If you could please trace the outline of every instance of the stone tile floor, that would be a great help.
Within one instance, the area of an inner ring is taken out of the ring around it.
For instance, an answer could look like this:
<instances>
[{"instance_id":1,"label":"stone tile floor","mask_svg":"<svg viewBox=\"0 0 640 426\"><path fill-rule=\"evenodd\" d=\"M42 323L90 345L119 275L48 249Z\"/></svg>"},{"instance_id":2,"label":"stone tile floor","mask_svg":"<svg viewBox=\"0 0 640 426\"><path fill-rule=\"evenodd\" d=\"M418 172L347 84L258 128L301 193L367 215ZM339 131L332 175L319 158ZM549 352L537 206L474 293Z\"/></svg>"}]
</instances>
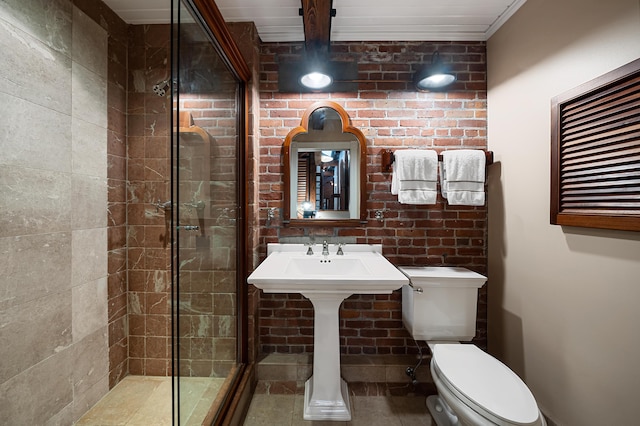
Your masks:
<instances>
[{"instance_id":1,"label":"stone tile floor","mask_svg":"<svg viewBox=\"0 0 640 426\"><path fill-rule=\"evenodd\" d=\"M80 419L75 425L82 426L111 426L115 425L130 426L172 426L172 394L171 377L131 376L127 376L119 383ZM221 378L182 378L181 383L181 417L184 418L180 425L188 426L201 424L225 379Z\"/></svg>"},{"instance_id":2,"label":"stone tile floor","mask_svg":"<svg viewBox=\"0 0 640 426\"><path fill-rule=\"evenodd\" d=\"M428 412L423 395L391 396L382 396L381 391L374 396L351 395L352 420L348 422L323 422L303 420L303 394L280 394L256 393L252 398L244 424L246 426L344 425L383 426L436 426ZM162 377L127 376L75 424L81 426L109 426L113 425L134 426L171 426L171 377ZM200 425L224 380L207 378L184 378L181 386L182 398L181 412L184 420L180 422L182 426Z\"/></svg>"},{"instance_id":3,"label":"stone tile floor","mask_svg":"<svg viewBox=\"0 0 640 426\"><path fill-rule=\"evenodd\" d=\"M371 355L341 355L341 375L348 383L351 401L352 420L348 422L315 422L303 420L304 384L312 373L312 354L267 354L259 362L256 369L258 381L255 392L244 424L249 426L258 425L280 426L299 425L324 425L339 424L343 425L392 426L435 425L426 407L426 395L435 394L435 388L431 380L428 365L428 359L423 360L422 367L416 371L419 384L415 386L410 384L406 372L408 366L415 366L419 358L415 355L400 356Z\"/></svg>"},{"instance_id":4,"label":"stone tile floor","mask_svg":"<svg viewBox=\"0 0 640 426\"><path fill-rule=\"evenodd\" d=\"M329 422L307 421L303 420L303 413L304 395L284 395L254 394L244 424L246 426L266 426L330 425L395 426L436 426L427 409L424 396L351 396L352 420L347 422Z\"/></svg>"}]
</instances>

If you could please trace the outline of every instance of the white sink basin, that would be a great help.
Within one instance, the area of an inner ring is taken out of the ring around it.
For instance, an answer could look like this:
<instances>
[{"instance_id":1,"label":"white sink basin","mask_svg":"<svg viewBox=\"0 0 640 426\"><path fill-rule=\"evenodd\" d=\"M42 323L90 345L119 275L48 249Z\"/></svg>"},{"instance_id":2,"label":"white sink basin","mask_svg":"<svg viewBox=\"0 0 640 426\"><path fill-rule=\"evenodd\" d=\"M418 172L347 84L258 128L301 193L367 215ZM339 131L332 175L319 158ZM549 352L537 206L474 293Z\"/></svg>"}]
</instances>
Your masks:
<instances>
[{"instance_id":1,"label":"white sink basin","mask_svg":"<svg viewBox=\"0 0 640 426\"><path fill-rule=\"evenodd\" d=\"M306 295L312 293L369 294L389 293L409 283L407 277L377 251L378 247L369 245L348 245L344 247L344 255L335 255L335 248L331 247L331 254L327 256L320 254L322 247L315 246L316 253L310 256L305 254L306 248L301 244L277 246L292 246L298 250L289 250L293 247L271 247L273 250L248 278L248 282L266 292L279 293L301 293ZM366 247L369 251L361 251Z\"/></svg>"},{"instance_id":2,"label":"white sink basin","mask_svg":"<svg viewBox=\"0 0 640 426\"><path fill-rule=\"evenodd\" d=\"M371 276L370 272L365 266L363 261L360 257L348 256L350 257L338 256L334 256L325 258L317 255L313 256L297 257L290 257L289 261L284 272L287 276L299 276L316 279L316 280L330 277L334 279L338 276L352 277L355 276Z\"/></svg>"},{"instance_id":3,"label":"white sink basin","mask_svg":"<svg viewBox=\"0 0 640 426\"><path fill-rule=\"evenodd\" d=\"M315 254L309 256L305 254L307 249L303 244L269 244L267 257L248 278L248 282L268 293L299 293L308 298L314 306L314 342L313 375L306 381L303 416L304 420L338 421L351 421L351 412L347 384L340 376L339 309L343 300L353 294L374 294L389 293L409 283L409 279L381 254L382 245L344 245L344 255L336 255L336 246L329 246L330 254L326 256L322 255L322 245L314 247Z\"/></svg>"}]
</instances>

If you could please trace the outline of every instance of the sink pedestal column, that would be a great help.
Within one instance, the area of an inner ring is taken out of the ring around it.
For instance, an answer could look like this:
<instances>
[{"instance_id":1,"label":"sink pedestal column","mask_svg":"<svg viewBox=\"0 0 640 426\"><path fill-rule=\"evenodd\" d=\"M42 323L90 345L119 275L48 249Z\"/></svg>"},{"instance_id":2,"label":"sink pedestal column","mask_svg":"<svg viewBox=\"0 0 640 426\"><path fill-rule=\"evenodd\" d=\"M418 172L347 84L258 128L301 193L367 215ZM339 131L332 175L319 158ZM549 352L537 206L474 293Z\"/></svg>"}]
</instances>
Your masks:
<instances>
[{"instance_id":1,"label":"sink pedestal column","mask_svg":"<svg viewBox=\"0 0 640 426\"><path fill-rule=\"evenodd\" d=\"M313 374L305 384L304 407L304 420L324 420L347 421L351 420L349 397L347 385L340 375L339 311L339 307L344 299L350 296L350 294L303 293L303 295L311 301L314 307L314 341Z\"/></svg>"}]
</instances>

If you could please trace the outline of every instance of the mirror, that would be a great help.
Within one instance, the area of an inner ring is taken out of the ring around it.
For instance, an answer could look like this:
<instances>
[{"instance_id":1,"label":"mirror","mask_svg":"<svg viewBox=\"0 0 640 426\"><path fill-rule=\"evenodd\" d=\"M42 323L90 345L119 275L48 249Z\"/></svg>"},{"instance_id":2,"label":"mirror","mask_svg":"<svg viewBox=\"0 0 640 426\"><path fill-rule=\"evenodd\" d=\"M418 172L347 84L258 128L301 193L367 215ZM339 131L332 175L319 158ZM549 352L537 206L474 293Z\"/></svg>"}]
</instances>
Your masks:
<instances>
[{"instance_id":1,"label":"mirror","mask_svg":"<svg viewBox=\"0 0 640 426\"><path fill-rule=\"evenodd\" d=\"M363 133L358 129L350 125L349 115L335 102L323 101L314 104L307 109L298 127L289 132L285 140L284 149L284 163L285 205L283 216L285 223L310 225L357 226L366 221L364 181L365 183L366 143Z\"/></svg>"},{"instance_id":2,"label":"mirror","mask_svg":"<svg viewBox=\"0 0 640 426\"><path fill-rule=\"evenodd\" d=\"M351 209L357 209L354 202L352 206L349 202L355 198L351 194L350 174L354 173L356 165L352 165L350 160L352 151L358 147L346 146L332 146L330 150L312 143L297 144L292 150L291 174L297 177L297 184L292 181L291 194L295 193L297 197L291 199L291 217L298 219L349 219Z\"/></svg>"}]
</instances>

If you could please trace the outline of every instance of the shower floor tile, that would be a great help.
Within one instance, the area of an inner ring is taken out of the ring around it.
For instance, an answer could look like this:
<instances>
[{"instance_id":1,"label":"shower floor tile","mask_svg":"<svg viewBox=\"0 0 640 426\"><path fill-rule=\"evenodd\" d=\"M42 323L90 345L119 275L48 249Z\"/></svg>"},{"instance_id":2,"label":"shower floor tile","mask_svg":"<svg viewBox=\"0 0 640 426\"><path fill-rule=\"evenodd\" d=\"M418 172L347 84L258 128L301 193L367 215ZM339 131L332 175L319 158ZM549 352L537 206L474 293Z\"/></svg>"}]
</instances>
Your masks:
<instances>
[{"instance_id":1,"label":"shower floor tile","mask_svg":"<svg viewBox=\"0 0 640 426\"><path fill-rule=\"evenodd\" d=\"M146 426L150 425L159 426L172 425L172 396L171 377L127 376L119 383L79 420L75 425L88 426ZM181 378L181 409L182 424L200 424L206 415L209 407L216 396L225 379L221 378Z\"/></svg>"}]
</instances>

